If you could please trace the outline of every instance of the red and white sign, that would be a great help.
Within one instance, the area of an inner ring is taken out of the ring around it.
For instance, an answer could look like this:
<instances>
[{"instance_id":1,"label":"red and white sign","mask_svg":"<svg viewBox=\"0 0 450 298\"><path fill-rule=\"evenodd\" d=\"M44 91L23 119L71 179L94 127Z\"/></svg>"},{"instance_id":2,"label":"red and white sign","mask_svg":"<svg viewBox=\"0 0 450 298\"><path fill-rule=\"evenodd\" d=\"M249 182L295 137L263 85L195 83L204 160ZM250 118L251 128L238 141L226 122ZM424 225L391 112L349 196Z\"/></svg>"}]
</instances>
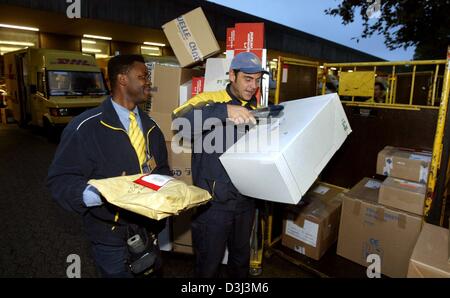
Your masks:
<instances>
[{"instance_id":1,"label":"red and white sign","mask_svg":"<svg viewBox=\"0 0 450 298\"><path fill-rule=\"evenodd\" d=\"M246 50L257 49L264 49L264 23L236 23L235 26L235 30L236 38L235 45L234 49L242 49Z\"/></svg>"},{"instance_id":2,"label":"red and white sign","mask_svg":"<svg viewBox=\"0 0 450 298\"><path fill-rule=\"evenodd\" d=\"M227 28L226 45L226 50L232 50L235 48L236 32L235 28Z\"/></svg>"},{"instance_id":3,"label":"red and white sign","mask_svg":"<svg viewBox=\"0 0 450 298\"><path fill-rule=\"evenodd\" d=\"M136 183L154 190L157 191L162 187L168 183L170 181L174 179L173 177L163 175L155 174L149 174L141 177L134 181Z\"/></svg>"},{"instance_id":4,"label":"red and white sign","mask_svg":"<svg viewBox=\"0 0 450 298\"><path fill-rule=\"evenodd\" d=\"M192 80L192 97L193 97L203 92L204 88L205 78L203 77L193 77Z\"/></svg>"}]
</instances>

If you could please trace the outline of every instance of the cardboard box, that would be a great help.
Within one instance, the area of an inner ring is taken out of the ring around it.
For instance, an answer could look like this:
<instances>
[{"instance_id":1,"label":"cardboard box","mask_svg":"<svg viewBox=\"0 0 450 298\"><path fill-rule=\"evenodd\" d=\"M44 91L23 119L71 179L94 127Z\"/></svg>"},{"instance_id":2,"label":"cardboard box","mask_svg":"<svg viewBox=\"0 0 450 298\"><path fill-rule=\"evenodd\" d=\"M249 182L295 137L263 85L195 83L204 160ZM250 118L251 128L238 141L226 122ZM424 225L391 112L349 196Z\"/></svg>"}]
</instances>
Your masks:
<instances>
[{"instance_id":1,"label":"cardboard box","mask_svg":"<svg viewBox=\"0 0 450 298\"><path fill-rule=\"evenodd\" d=\"M252 49L264 49L264 23L235 23L235 32L236 36L235 45L235 49L251 50Z\"/></svg>"},{"instance_id":2,"label":"cardboard box","mask_svg":"<svg viewBox=\"0 0 450 298\"><path fill-rule=\"evenodd\" d=\"M206 17L201 8L199 7L163 25L162 28L179 62L181 67L189 66L203 60L208 57L221 51Z\"/></svg>"},{"instance_id":3,"label":"cardboard box","mask_svg":"<svg viewBox=\"0 0 450 298\"><path fill-rule=\"evenodd\" d=\"M426 190L426 185L401 179L389 177L382 183L380 190L379 197L379 203L384 205L402 210L416 214L422 216L423 212Z\"/></svg>"},{"instance_id":4,"label":"cardboard box","mask_svg":"<svg viewBox=\"0 0 450 298\"><path fill-rule=\"evenodd\" d=\"M195 211L195 208L186 211L178 215L172 217L173 244L173 251L182 253L193 254L192 241L191 225L192 217Z\"/></svg>"},{"instance_id":5,"label":"cardboard box","mask_svg":"<svg viewBox=\"0 0 450 298\"><path fill-rule=\"evenodd\" d=\"M193 77L192 80L192 90L191 97L193 97L203 92L204 90L204 86L205 78L203 77Z\"/></svg>"},{"instance_id":6,"label":"cardboard box","mask_svg":"<svg viewBox=\"0 0 450 298\"><path fill-rule=\"evenodd\" d=\"M236 31L234 27L230 28L227 28L226 37L226 50L234 50L235 46L236 36Z\"/></svg>"},{"instance_id":7,"label":"cardboard box","mask_svg":"<svg viewBox=\"0 0 450 298\"><path fill-rule=\"evenodd\" d=\"M389 176L421 183L427 183L430 161L431 163L431 152L421 151L420 152L397 147L386 146L383 150L379 152L377 162L377 174Z\"/></svg>"},{"instance_id":8,"label":"cardboard box","mask_svg":"<svg viewBox=\"0 0 450 298\"><path fill-rule=\"evenodd\" d=\"M202 71L198 70L186 69L178 67L160 65L158 64L154 66L153 74L152 99L152 105L151 112L171 114L175 108L177 108L180 104L180 86L190 81L195 76L199 76L203 75Z\"/></svg>"},{"instance_id":9,"label":"cardboard box","mask_svg":"<svg viewBox=\"0 0 450 298\"><path fill-rule=\"evenodd\" d=\"M232 61L224 58L209 58L206 62L204 92L213 91L217 91L225 89L229 82L229 69Z\"/></svg>"},{"instance_id":10,"label":"cardboard box","mask_svg":"<svg viewBox=\"0 0 450 298\"><path fill-rule=\"evenodd\" d=\"M174 134L171 129L172 121L172 113L180 104L180 86L182 86L191 80L193 76L198 76L204 74L199 70L186 69L178 67L156 64L153 66L152 77L152 100L149 116L158 124L164 135L166 141L171 141Z\"/></svg>"},{"instance_id":11,"label":"cardboard box","mask_svg":"<svg viewBox=\"0 0 450 298\"><path fill-rule=\"evenodd\" d=\"M188 185L192 185L193 183L192 179L191 158L192 155L190 146L188 145L181 147L176 148L171 146L178 146L173 142L166 142L166 146L168 154L168 160L171 171L172 176L188 184ZM179 152L181 150L184 152Z\"/></svg>"},{"instance_id":12,"label":"cardboard box","mask_svg":"<svg viewBox=\"0 0 450 298\"><path fill-rule=\"evenodd\" d=\"M378 193L381 182L373 179L365 178L348 192L343 194L343 200L337 250L337 254L352 261L364 266L368 266L372 264L367 257L373 254L378 255L381 262L381 273L391 277L406 277L408 269L408 262L420 232L422 221L421 217L413 214L386 207L377 203Z\"/></svg>"},{"instance_id":13,"label":"cardboard box","mask_svg":"<svg viewBox=\"0 0 450 298\"><path fill-rule=\"evenodd\" d=\"M183 84L179 87L180 92L179 97L179 105L182 105L192 97L192 80L189 81Z\"/></svg>"},{"instance_id":14,"label":"cardboard box","mask_svg":"<svg viewBox=\"0 0 450 298\"><path fill-rule=\"evenodd\" d=\"M236 55L242 52L250 51L256 54L261 60L264 66L266 62L266 55L263 50L264 50L264 23L237 23L234 28L227 28L226 51L226 58L230 60Z\"/></svg>"},{"instance_id":15,"label":"cardboard box","mask_svg":"<svg viewBox=\"0 0 450 298\"><path fill-rule=\"evenodd\" d=\"M219 158L225 168L233 183L242 194L256 198L283 203L297 204L317 178L320 173L351 132L351 129L339 98L337 94L330 94L281 103L284 109L278 121L258 125L252 128L245 136L241 138Z\"/></svg>"},{"instance_id":16,"label":"cardboard box","mask_svg":"<svg viewBox=\"0 0 450 298\"><path fill-rule=\"evenodd\" d=\"M413 251L409 264L407 277L412 278L416 278L420 277L425 278L450 278L450 264L448 261L448 230L444 228L426 223L425 223Z\"/></svg>"},{"instance_id":17,"label":"cardboard box","mask_svg":"<svg viewBox=\"0 0 450 298\"><path fill-rule=\"evenodd\" d=\"M305 201L309 201L306 206L295 208L287 208L283 223L282 244L298 252L316 260L319 260L329 248L329 247L337 241L342 200L339 195L344 190L333 186L317 183L311 189L305 196Z\"/></svg>"}]
</instances>

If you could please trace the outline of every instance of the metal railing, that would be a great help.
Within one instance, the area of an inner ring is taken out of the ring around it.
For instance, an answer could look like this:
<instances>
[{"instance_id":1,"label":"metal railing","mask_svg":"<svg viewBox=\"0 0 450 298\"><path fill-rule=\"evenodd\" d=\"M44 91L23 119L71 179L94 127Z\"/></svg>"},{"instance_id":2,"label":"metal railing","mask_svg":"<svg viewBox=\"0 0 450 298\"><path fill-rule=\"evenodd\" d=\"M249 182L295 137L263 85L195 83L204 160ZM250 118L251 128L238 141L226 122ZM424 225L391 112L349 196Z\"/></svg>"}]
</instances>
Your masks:
<instances>
[{"instance_id":1,"label":"metal railing","mask_svg":"<svg viewBox=\"0 0 450 298\"><path fill-rule=\"evenodd\" d=\"M325 63L321 66L323 73L320 79L322 87L322 94L326 94L326 88L327 78L329 70L337 73L338 78L342 72L351 72L356 73L363 70L372 72L374 76L374 82L381 68L386 76L388 84L384 102L378 103L370 101L360 102L355 100L356 96L351 96L351 100L343 100L341 101L350 105L369 107L376 106L380 108L401 109L410 109L417 110L422 108L439 109L436 102L439 91L443 92L443 88L439 90L444 84L440 84L440 79L444 78L439 73L448 60L424 60L422 61L406 61L384 62L370 62L348 63ZM417 75L428 73L432 81L430 87L426 104L414 104L414 100L419 99L414 97L414 92L416 87L416 81ZM398 79L403 76L411 76L411 81L409 89L408 103L398 103L396 96L398 92ZM418 71L418 67L422 67L427 68L427 71ZM410 69L412 66L412 71L404 71ZM339 96L339 85L337 87ZM356 85L361 82L355 82ZM389 72L385 71L390 68ZM373 96L369 99L373 100Z\"/></svg>"},{"instance_id":2,"label":"metal railing","mask_svg":"<svg viewBox=\"0 0 450 298\"><path fill-rule=\"evenodd\" d=\"M319 69L319 62L313 61L303 60L291 58L283 57L279 56L278 59L277 71L276 86L275 96L274 103L276 104L280 103L280 93L282 81L283 71L284 67L290 65L309 67L317 69ZM301 87L300 85L299 88Z\"/></svg>"}]
</instances>

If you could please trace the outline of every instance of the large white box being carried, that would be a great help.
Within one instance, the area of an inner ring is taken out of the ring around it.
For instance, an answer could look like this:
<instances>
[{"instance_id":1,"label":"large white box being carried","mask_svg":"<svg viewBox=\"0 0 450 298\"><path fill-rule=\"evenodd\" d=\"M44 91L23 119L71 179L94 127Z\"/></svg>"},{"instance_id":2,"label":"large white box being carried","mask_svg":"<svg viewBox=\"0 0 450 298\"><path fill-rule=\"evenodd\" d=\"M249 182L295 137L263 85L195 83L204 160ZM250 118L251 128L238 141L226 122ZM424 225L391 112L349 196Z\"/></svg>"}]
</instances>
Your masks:
<instances>
[{"instance_id":1,"label":"large white box being carried","mask_svg":"<svg viewBox=\"0 0 450 298\"><path fill-rule=\"evenodd\" d=\"M246 135L242 137L221 156L220 160L237 189L244 195L260 199L284 203L297 204L317 178L320 173L351 132L350 126L338 95L334 93L291 101L282 103L284 110L280 120L268 124L258 125L251 129Z\"/></svg>"}]
</instances>

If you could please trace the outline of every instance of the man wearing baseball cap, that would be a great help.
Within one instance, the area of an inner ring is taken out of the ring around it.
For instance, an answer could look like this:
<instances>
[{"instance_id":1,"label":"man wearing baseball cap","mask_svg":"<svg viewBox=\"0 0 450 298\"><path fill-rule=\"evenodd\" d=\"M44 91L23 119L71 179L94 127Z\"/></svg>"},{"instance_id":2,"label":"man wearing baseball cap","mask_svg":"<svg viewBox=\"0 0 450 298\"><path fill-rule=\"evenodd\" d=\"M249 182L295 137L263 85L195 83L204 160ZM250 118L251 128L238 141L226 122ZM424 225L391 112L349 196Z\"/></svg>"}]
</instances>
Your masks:
<instances>
[{"instance_id":1,"label":"man wearing baseball cap","mask_svg":"<svg viewBox=\"0 0 450 298\"><path fill-rule=\"evenodd\" d=\"M194 252L196 256L195 272L197 277L217 277L219 267L227 246L229 252L228 261L228 276L234 278L243 278L248 276L250 257L250 238L255 208L253 199L240 194L233 184L219 160L220 155L231 145L237 141L238 127L257 122L249 111L256 108L256 101L255 94L259 88L262 75L266 72L262 66L260 59L252 52L242 52L234 57L231 63L229 74L230 81L225 90L214 92L204 92L192 98L173 112L173 119L183 118L189 120L190 128L178 130L182 136L193 141L192 168L193 184L209 191L213 199L209 203L198 208L192 222L192 232ZM205 146L205 141L214 138L214 150L208 150ZM232 144L226 144L230 138L230 125L232 125ZM201 118L193 116L201 112ZM253 175L256 173L247 173ZM197 151L200 146L201 150Z\"/></svg>"}]
</instances>

